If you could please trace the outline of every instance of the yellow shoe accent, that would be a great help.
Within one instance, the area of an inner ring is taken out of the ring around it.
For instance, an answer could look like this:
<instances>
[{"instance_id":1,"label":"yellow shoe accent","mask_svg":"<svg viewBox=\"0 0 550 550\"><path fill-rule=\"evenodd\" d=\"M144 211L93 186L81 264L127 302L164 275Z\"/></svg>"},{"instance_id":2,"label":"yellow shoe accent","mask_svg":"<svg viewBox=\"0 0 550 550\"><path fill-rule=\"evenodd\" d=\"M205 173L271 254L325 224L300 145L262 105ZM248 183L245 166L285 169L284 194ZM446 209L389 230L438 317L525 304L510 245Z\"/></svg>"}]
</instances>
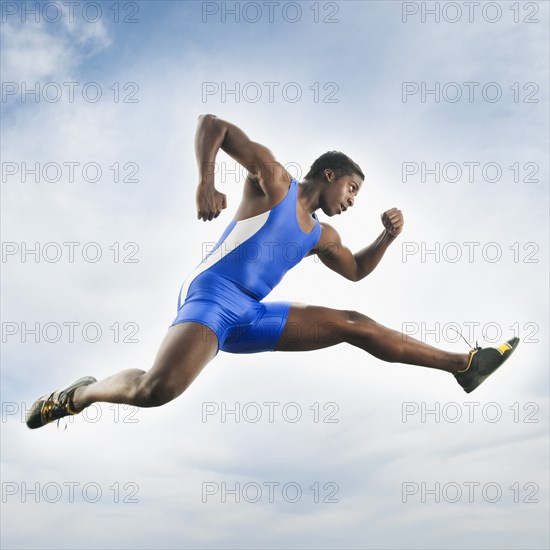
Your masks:
<instances>
[{"instance_id":1,"label":"yellow shoe accent","mask_svg":"<svg viewBox=\"0 0 550 550\"><path fill-rule=\"evenodd\" d=\"M497 347L497 349L502 353L500 354L504 354L507 351L512 349L512 348L509 344L505 343L504 343Z\"/></svg>"},{"instance_id":2,"label":"yellow shoe accent","mask_svg":"<svg viewBox=\"0 0 550 550\"><path fill-rule=\"evenodd\" d=\"M72 401L73 394L78 387L89 385L98 381L93 377L87 376L77 380L70 386L62 390L58 390L38 398L27 412L26 419L27 426L31 429L36 429L68 415L73 415L78 413L74 409L74 404Z\"/></svg>"},{"instance_id":3,"label":"yellow shoe accent","mask_svg":"<svg viewBox=\"0 0 550 550\"><path fill-rule=\"evenodd\" d=\"M480 348L476 348L476 349L470 351L470 355L467 367L464 370L456 371L458 373L462 373L468 371L472 363L473 358L475 354L479 352Z\"/></svg>"},{"instance_id":4,"label":"yellow shoe accent","mask_svg":"<svg viewBox=\"0 0 550 550\"><path fill-rule=\"evenodd\" d=\"M471 350L468 366L465 370L454 373L455 378L466 393L470 393L474 390L499 368L511 355L519 343L519 338L515 337L497 347L491 347Z\"/></svg>"}]
</instances>

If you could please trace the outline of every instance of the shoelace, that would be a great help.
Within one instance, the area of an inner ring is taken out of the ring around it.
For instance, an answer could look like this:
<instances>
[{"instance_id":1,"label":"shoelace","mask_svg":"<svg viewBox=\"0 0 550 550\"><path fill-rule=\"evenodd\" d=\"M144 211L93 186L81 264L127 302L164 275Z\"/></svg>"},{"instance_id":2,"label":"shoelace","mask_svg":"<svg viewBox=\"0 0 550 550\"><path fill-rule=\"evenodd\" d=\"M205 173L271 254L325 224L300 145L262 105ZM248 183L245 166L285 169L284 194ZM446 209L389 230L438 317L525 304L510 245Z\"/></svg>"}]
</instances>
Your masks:
<instances>
[{"instance_id":1,"label":"shoelace","mask_svg":"<svg viewBox=\"0 0 550 550\"><path fill-rule=\"evenodd\" d=\"M63 432L64 431L67 429L67 423L64 417L62 418L57 419L56 425L58 430L59 430L60 421L63 420L64 424Z\"/></svg>"},{"instance_id":2,"label":"shoelace","mask_svg":"<svg viewBox=\"0 0 550 550\"><path fill-rule=\"evenodd\" d=\"M67 424L64 417L67 415L67 407L70 396L66 392L61 392L56 396L54 391L48 398L45 403L41 414L45 417L48 422L55 420L57 415L62 414L57 419L57 429L59 429L60 421L62 418L64 422L63 432L67 429Z\"/></svg>"},{"instance_id":3,"label":"shoelace","mask_svg":"<svg viewBox=\"0 0 550 550\"><path fill-rule=\"evenodd\" d=\"M468 371L470 367L473 357L474 354L482 349L478 344L477 338L476 340L476 344L475 348L472 348L472 346L466 339L462 334L462 333L453 327L450 327L463 339L470 349L470 356L468 364L466 368L467 369L457 371L457 373L455 373L455 377L458 373L462 373Z\"/></svg>"},{"instance_id":4,"label":"shoelace","mask_svg":"<svg viewBox=\"0 0 550 550\"><path fill-rule=\"evenodd\" d=\"M465 337L462 334L462 333L453 327L449 327L451 328L461 337L470 348L472 351L477 350L481 350L481 348L478 344L477 338L475 347L472 347L471 343L467 341Z\"/></svg>"}]
</instances>

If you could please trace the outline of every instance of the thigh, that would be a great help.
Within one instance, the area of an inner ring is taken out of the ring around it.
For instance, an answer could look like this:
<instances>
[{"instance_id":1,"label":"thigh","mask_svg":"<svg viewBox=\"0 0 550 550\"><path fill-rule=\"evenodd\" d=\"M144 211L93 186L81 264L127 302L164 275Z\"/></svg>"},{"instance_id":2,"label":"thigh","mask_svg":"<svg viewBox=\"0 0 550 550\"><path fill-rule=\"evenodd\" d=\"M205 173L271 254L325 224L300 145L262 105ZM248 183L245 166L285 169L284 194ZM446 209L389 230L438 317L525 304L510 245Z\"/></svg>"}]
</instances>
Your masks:
<instances>
[{"instance_id":1,"label":"thigh","mask_svg":"<svg viewBox=\"0 0 550 550\"><path fill-rule=\"evenodd\" d=\"M244 322L236 325L229 330L220 347L223 352L242 354L274 351L275 344L279 339L285 325L291 303L282 301L264 302L251 301L249 305L249 311Z\"/></svg>"},{"instance_id":2,"label":"thigh","mask_svg":"<svg viewBox=\"0 0 550 550\"><path fill-rule=\"evenodd\" d=\"M208 326L195 322L181 322L170 326L158 350L151 369L146 373L147 382L159 382L176 390L183 391L198 375L201 371L216 355L218 351L218 341L216 335Z\"/></svg>"},{"instance_id":3,"label":"thigh","mask_svg":"<svg viewBox=\"0 0 550 550\"><path fill-rule=\"evenodd\" d=\"M325 348L345 342L353 328L353 321L350 312L319 306L315 306L297 303L292 303L288 313L287 321L274 350L279 351L307 351Z\"/></svg>"}]
</instances>

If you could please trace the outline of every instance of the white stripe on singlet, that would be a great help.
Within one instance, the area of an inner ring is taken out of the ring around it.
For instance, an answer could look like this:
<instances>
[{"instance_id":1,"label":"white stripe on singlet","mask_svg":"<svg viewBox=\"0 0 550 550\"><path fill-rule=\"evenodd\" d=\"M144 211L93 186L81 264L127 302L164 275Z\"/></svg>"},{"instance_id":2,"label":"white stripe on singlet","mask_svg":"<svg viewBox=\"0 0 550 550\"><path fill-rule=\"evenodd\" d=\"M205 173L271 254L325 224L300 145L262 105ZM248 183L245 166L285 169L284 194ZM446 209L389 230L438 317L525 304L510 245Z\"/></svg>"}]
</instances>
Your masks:
<instances>
[{"instance_id":1,"label":"white stripe on singlet","mask_svg":"<svg viewBox=\"0 0 550 550\"><path fill-rule=\"evenodd\" d=\"M194 279L199 275L214 265L229 253L260 230L267 221L271 210L266 211L266 212L244 220L237 221L234 226L226 237L215 250L210 253L188 276L185 280L180 291L179 302L180 307L184 303L189 287Z\"/></svg>"}]
</instances>

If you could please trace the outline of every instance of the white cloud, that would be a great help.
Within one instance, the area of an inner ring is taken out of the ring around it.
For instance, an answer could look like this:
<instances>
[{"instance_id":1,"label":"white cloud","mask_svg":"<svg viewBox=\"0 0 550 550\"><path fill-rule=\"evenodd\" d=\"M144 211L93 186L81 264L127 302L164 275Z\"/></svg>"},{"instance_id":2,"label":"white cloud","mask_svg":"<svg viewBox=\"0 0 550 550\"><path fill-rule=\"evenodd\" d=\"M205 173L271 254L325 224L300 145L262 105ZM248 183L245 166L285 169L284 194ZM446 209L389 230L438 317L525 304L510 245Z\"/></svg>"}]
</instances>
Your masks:
<instances>
[{"instance_id":1,"label":"white cloud","mask_svg":"<svg viewBox=\"0 0 550 550\"><path fill-rule=\"evenodd\" d=\"M97 344L88 344L77 330L75 343L22 342L17 334L3 348L2 401L18 403L87 373L102 377L124 368L148 368L175 310L179 284L201 255L201 243L216 241L239 203L242 187L230 177L220 188L228 195L229 209L213 224L198 223L194 217L195 167L192 138L197 113L214 112L238 124L253 138L269 146L283 162L295 162L306 168L319 153L335 148L347 152L364 167L369 179L352 212L333 223L354 251L369 243L379 232L379 213L391 205L402 206L408 223L401 242L500 242L505 257L494 265L477 256L475 262L401 261L401 243L395 243L377 272L358 284L350 284L310 258L290 272L269 298L356 309L396 329L406 320L424 324L479 322L475 335L481 340L485 324L498 320L506 337L516 322L524 339L535 327L534 342L522 342L513 360L472 396L465 395L449 374L403 365L385 364L348 345L302 354L219 355L180 399L161 408L139 410L137 424L123 422L127 413L102 405L98 423L77 416L64 433L51 426L31 433L13 414L1 429L4 481L100 483L106 497L99 503L22 504L16 494L3 507L3 543L12 547L60 545L55 522L68 515L75 520L62 525L67 548L102 545L108 532L111 547L413 547L451 547L447 530L456 528L462 546L472 546L485 531L487 547L515 547L503 525L540 547L546 538L542 519L548 507L545 438L547 399L540 388L547 375L547 360L541 345L548 326L541 303L547 295L545 245L540 228L546 196L543 185L518 184L401 182L402 161L495 161L506 167L510 159L540 162L540 181L545 182L543 130L535 121L544 108L513 104L503 124L489 105L413 105L400 102L400 81L409 78L462 78L497 66L499 79L516 75L500 61L513 51L528 60L542 38L510 24L500 39L483 24L470 29L422 27L423 35L400 23L399 10L368 2L353 12L342 3L340 26L270 25L265 33L248 26L245 33L258 39L255 47L234 40L241 27L225 25L223 36L205 24L199 32L170 36L169 51L144 20L139 30L149 40L116 75L117 81L139 83L138 104L113 103L107 76L101 83L106 97L97 103L10 105L12 118L4 125L3 159L15 162L97 162L105 175L96 185L82 180L22 184L16 177L2 184L3 238L11 242L99 242L104 255L100 262L53 262L11 259L3 265L3 321L98 322L105 334ZM8 26L2 61L7 76L15 81L36 81L89 76L91 54L118 63L120 43L130 47L133 36L125 27L67 26L56 36L43 27ZM511 501L489 508L483 501L454 507L401 502L402 481L426 481L535 482L541 487L539 506L516 510L514 527L509 524ZM298 483L306 490L314 481L339 483L339 504L243 503L201 502L203 481ZM254 81L300 82L306 97L313 82L339 81L339 103L240 103L200 100L203 81ZM305 419L295 425L285 421L251 423L201 419L201 403L265 403L300 403ZM477 415L475 422L402 421L403 401L427 405L457 402L465 415L467 401L498 402L504 419L494 424ZM139 504L114 505L110 488L115 481L139 483ZM138 264L114 263L110 247L115 242L138 242ZM509 244L539 242L538 264L514 263ZM137 162L139 184L113 183L112 163ZM139 324L138 344L113 343L113 322ZM316 423L310 418L312 404L338 403L337 424ZM522 408L527 403L536 403L535 424L513 421L516 401L521 419L534 410ZM434 341L428 333L427 342L464 352L463 342ZM530 79L527 63L520 77ZM452 47L442 40L452 32ZM102 537L91 534L99 523ZM224 46L213 51L209 41ZM245 50L253 61L242 62ZM475 54L481 45L487 57Z\"/></svg>"}]
</instances>

